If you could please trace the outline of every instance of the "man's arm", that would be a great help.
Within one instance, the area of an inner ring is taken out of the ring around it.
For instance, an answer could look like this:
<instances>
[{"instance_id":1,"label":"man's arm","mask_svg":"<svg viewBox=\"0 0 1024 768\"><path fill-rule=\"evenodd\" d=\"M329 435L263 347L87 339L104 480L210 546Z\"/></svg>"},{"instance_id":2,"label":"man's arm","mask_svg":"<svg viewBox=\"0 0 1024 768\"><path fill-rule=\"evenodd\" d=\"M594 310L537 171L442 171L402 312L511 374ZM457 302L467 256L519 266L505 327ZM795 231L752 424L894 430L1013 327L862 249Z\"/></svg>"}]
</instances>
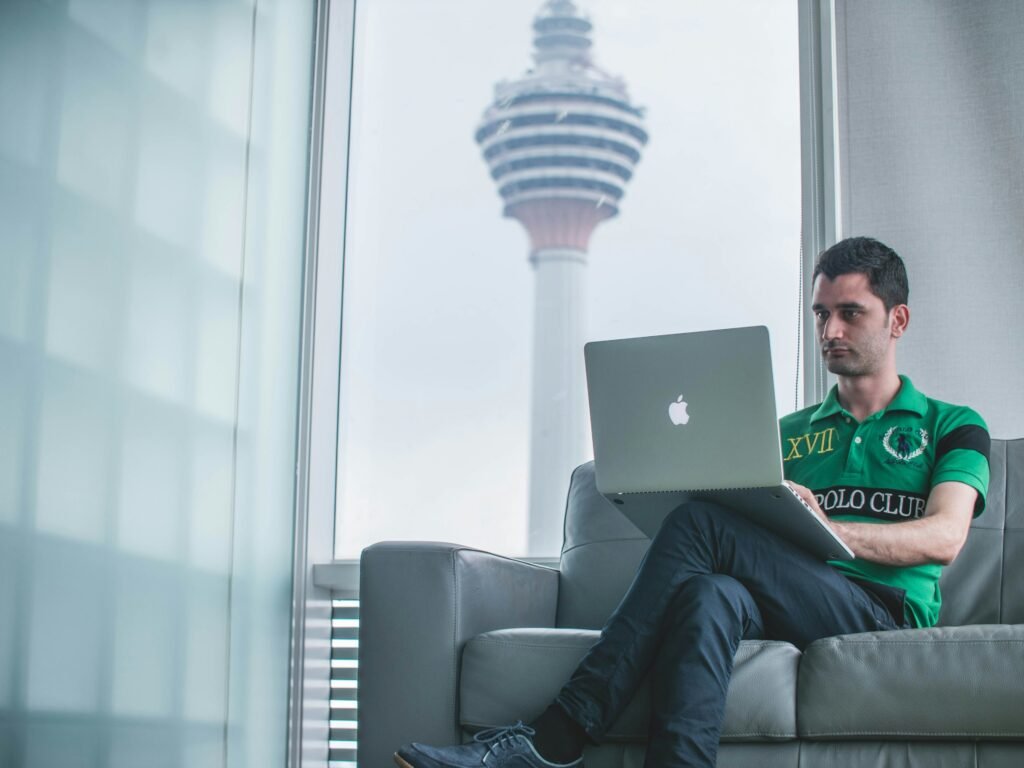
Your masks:
<instances>
[{"instance_id":1,"label":"man's arm","mask_svg":"<svg viewBox=\"0 0 1024 768\"><path fill-rule=\"evenodd\" d=\"M950 481L940 483L931 490L923 516L919 519L888 524L831 521L820 508L813 493L805 487L795 483L789 483L800 495L833 529L853 551L857 558L892 566L908 566L929 563L948 565L953 561L966 541L978 493L970 486L959 482Z\"/></svg>"}]
</instances>

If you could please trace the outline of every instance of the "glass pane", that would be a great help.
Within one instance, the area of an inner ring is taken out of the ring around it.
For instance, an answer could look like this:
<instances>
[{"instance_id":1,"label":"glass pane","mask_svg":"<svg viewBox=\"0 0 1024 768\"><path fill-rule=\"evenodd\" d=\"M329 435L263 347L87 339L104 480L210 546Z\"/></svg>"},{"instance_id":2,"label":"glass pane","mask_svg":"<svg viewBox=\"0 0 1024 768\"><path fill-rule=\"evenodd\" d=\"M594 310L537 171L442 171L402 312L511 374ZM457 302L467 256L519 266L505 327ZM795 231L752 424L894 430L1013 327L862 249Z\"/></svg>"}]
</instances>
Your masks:
<instances>
[{"instance_id":1,"label":"glass pane","mask_svg":"<svg viewBox=\"0 0 1024 768\"><path fill-rule=\"evenodd\" d=\"M358 6L342 354L337 557L351 558L372 541L391 539L449 540L510 554L551 555L559 551L564 497L572 467L591 458L581 346L587 340L764 324L772 334L779 412L795 408L800 212L797 8L792 0L704 0L649 3L642 14L616 0L483 3L447 0L424 4L380 0Z\"/></svg>"},{"instance_id":2,"label":"glass pane","mask_svg":"<svg viewBox=\"0 0 1024 768\"><path fill-rule=\"evenodd\" d=\"M296 423L314 2L227 0L182 3L177 0L2 0L0 9L0 767L283 766L286 752Z\"/></svg>"}]
</instances>

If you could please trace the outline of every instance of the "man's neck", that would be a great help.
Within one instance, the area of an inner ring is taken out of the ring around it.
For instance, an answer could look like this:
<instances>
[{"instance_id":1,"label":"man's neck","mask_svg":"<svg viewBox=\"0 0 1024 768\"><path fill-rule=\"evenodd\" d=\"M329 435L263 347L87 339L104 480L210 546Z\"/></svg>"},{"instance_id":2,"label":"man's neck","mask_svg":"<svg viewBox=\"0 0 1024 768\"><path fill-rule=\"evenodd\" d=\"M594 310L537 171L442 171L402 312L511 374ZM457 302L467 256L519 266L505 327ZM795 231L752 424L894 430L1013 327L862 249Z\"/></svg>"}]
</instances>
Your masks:
<instances>
[{"instance_id":1,"label":"man's neck","mask_svg":"<svg viewBox=\"0 0 1024 768\"><path fill-rule=\"evenodd\" d=\"M838 396L841 405L859 422L884 409L890 404L900 390L902 383L894 369L871 376L856 376L848 377L840 376L838 380Z\"/></svg>"}]
</instances>

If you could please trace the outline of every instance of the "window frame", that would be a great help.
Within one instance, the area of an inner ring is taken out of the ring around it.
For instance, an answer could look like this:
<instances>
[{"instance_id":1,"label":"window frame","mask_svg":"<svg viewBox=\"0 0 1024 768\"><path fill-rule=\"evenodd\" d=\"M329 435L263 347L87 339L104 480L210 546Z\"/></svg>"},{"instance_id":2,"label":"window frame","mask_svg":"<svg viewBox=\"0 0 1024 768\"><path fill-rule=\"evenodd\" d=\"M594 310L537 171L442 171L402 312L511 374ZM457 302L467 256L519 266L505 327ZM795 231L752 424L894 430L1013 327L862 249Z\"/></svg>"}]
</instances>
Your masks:
<instances>
[{"instance_id":1,"label":"window frame","mask_svg":"<svg viewBox=\"0 0 1024 768\"><path fill-rule=\"evenodd\" d=\"M329 696L331 669L331 600L338 591L350 595L359 591L324 583L315 575L318 564L333 562L337 467L339 386L343 275L348 184L349 143L356 0L316 0L315 44L309 138L306 234L297 444L288 725L287 766L328 766Z\"/></svg>"}]
</instances>

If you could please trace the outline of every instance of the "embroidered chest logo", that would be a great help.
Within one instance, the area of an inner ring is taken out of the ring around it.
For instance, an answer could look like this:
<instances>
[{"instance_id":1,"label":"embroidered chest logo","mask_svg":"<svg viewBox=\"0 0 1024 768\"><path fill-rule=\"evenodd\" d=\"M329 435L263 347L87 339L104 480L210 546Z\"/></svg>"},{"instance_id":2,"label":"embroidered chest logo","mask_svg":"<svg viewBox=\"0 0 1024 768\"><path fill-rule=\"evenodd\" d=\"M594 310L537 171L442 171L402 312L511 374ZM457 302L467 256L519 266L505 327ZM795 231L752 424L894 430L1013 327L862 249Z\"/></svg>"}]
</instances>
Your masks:
<instances>
[{"instance_id":1,"label":"embroidered chest logo","mask_svg":"<svg viewBox=\"0 0 1024 768\"><path fill-rule=\"evenodd\" d=\"M891 427L884 435L882 439L883 446L888 453L896 459L903 462L908 462L922 455L929 444L929 435L926 430L909 427Z\"/></svg>"},{"instance_id":2,"label":"embroidered chest logo","mask_svg":"<svg viewBox=\"0 0 1024 768\"><path fill-rule=\"evenodd\" d=\"M829 428L818 432L805 434L794 438L787 437L788 448L784 461L803 458L810 455L831 453L834 449L835 428Z\"/></svg>"}]
</instances>

